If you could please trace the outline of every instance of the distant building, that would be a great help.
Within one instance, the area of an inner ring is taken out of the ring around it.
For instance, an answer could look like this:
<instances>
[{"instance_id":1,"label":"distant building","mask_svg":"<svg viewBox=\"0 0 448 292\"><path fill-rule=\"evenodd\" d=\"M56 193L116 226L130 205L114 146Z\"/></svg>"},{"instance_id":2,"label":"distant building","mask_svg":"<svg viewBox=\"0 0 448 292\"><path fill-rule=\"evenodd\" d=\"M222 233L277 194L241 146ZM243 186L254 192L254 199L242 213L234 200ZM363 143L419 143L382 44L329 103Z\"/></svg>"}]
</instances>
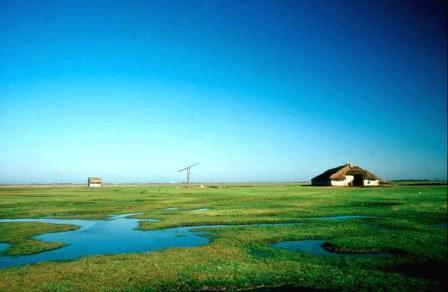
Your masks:
<instances>
[{"instance_id":1,"label":"distant building","mask_svg":"<svg viewBox=\"0 0 448 292\"><path fill-rule=\"evenodd\" d=\"M102 184L103 182L101 177L88 177L88 186L89 188L102 187Z\"/></svg>"},{"instance_id":2,"label":"distant building","mask_svg":"<svg viewBox=\"0 0 448 292\"><path fill-rule=\"evenodd\" d=\"M345 186L343 187L352 186L378 186L381 179L374 174L351 163L334 168L330 169L319 175L315 177L311 180L312 184L316 186Z\"/></svg>"}]
</instances>

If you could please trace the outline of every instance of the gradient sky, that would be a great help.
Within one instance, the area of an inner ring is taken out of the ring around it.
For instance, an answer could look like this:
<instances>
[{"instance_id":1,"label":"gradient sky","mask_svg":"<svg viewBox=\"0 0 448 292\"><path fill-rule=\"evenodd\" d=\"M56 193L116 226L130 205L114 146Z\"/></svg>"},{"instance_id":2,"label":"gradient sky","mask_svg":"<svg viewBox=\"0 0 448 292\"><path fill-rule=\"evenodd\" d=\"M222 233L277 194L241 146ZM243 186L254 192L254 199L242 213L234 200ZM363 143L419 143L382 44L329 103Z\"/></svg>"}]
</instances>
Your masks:
<instances>
[{"instance_id":1,"label":"gradient sky","mask_svg":"<svg viewBox=\"0 0 448 292\"><path fill-rule=\"evenodd\" d=\"M179 182L185 177L176 171L190 163L201 162L192 172L193 181L306 181L329 168L352 161L385 179L447 179L447 59L446 18L442 1L321 1L317 0L303 1L93 1L21 1L1 0L0 5L0 183L84 182L91 175L103 176L106 182Z\"/></svg>"}]
</instances>

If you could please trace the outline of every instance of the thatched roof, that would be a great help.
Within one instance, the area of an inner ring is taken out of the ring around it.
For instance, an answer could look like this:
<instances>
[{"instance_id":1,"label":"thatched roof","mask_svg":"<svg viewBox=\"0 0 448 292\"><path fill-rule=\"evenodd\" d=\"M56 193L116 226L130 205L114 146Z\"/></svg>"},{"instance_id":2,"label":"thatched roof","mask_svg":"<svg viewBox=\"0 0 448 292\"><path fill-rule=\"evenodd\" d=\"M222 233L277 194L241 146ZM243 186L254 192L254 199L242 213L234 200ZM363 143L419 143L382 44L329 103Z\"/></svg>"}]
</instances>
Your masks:
<instances>
[{"instance_id":1,"label":"thatched roof","mask_svg":"<svg viewBox=\"0 0 448 292\"><path fill-rule=\"evenodd\" d=\"M90 183L102 183L102 178L100 177L89 177L88 180Z\"/></svg>"},{"instance_id":2,"label":"thatched roof","mask_svg":"<svg viewBox=\"0 0 448 292\"><path fill-rule=\"evenodd\" d=\"M353 164L349 163L348 164L342 165L335 168L330 169L319 175L313 178L312 181L336 180L344 180L346 175L362 175L364 179L371 180L380 180L380 178L374 174Z\"/></svg>"}]
</instances>

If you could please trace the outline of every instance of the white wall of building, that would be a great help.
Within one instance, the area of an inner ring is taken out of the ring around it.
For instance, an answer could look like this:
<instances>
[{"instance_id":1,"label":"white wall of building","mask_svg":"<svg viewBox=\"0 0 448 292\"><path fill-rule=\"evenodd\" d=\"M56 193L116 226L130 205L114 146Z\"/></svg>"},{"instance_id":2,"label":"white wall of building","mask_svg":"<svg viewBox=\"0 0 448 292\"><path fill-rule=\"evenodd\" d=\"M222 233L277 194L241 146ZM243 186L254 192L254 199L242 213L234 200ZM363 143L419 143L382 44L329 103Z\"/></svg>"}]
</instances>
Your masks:
<instances>
[{"instance_id":1,"label":"white wall of building","mask_svg":"<svg viewBox=\"0 0 448 292\"><path fill-rule=\"evenodd\" d=\"M378 186L379 184L379 180L364 180L364 186Z\"/></svg>"},{"instance_id":2,"label":"white wall of building","mask_svg":"<svg viewBox=\"0 0 448 292\"><path fill-rule=\"evenodd\" d=\"M90 183L89 186L91 188L95 188L100 187L103 185L99 183Z\"/></svg>"},{"instance_id":3,"label":"white wall of building","mask_svg":"<svg viewBox=\"0 0 448 292\"><path fill-rule=\"evenodd\" d=\"M352 175L346 175L346 178L343 180L331 180L331 185L334 186L348 186L354 180L354 176ZM363 180L364 186L379 186L379 180Z\"/></svg>"},{"instance_id":4,"label":"white wall of building","mask_svg":"<svg viewBox=\"0 0 448 292\"><path fill-rule=\"evenodd\" d=\"M331 185L334 186L348 186L348 184L354 180L354 176L352 175L346 175L345 179L343 180L331 180Z\"/></svg>"}]
</instances>

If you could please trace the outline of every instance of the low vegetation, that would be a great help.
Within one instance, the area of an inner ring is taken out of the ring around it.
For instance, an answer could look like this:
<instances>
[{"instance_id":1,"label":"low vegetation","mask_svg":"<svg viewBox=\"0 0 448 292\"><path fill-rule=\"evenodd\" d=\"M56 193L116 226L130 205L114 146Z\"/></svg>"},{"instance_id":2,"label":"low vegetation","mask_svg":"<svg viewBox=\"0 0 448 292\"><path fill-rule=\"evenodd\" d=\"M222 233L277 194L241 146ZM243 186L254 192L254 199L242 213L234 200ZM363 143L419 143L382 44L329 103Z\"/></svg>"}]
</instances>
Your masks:
<instances>
[{"instance_id":1,"label":"low vegetation","mask_svg":"<svg viewBox=\"0 0 448 292\"><path fill-rule=\"evenodd\" d=\"M192 248L177 248L156 252L85 257L74 261L41 263L33 265L0 269L0 290L6 291L31 290L59 291L72 290L194 290L283 288L288 287L339 290L399 290L420 289L443 290L447 285L440 272L447 268L447 235L445 223L447 219L447 185L418 185L414 186L396 185L374 188L323 188L291 184L275 185L237 186L220 185L213 188L186 188L163 185L129 186L110 186L93 190L82 187L0 187L0 218L31 218L46 217L96 219L122 213L143 212L137 217L161 219L157 222L142 222L140 228L146 230L192 225L300 222L304 224L215 228L205 229L212 240L209 245ZM31 235L64 230L73 227L40 223L0 223L0 242L10 243L9 254L19 255L56 247L33 239ZM323 239L328 249L345 253L376 252L392 253L391 257L366 257L358 258L341 256L327 257L271 248L270 244L280 240ZM338 215L364 215L373 217L340 221L314 220L310 218ZM204 211L196 211L201 208L209 208Z\"/></svg>"},{"instance_id":2,"label":"low vegetation","mask_svg":"<svg viewBox=\"0 0 448 292\"><path fill-rule=\"evenodd\" d=\"M48 224L36 222L34 223L15 222L11 223L0 223L0 242L12 245L2 252L2 255L14 256L31 254L46 251L64 246L64 243L56 242L44 242L31 238L32 236L45 233L75 230L78 228L77 226L61 224Z\"/></svg>"}]
</instances>

